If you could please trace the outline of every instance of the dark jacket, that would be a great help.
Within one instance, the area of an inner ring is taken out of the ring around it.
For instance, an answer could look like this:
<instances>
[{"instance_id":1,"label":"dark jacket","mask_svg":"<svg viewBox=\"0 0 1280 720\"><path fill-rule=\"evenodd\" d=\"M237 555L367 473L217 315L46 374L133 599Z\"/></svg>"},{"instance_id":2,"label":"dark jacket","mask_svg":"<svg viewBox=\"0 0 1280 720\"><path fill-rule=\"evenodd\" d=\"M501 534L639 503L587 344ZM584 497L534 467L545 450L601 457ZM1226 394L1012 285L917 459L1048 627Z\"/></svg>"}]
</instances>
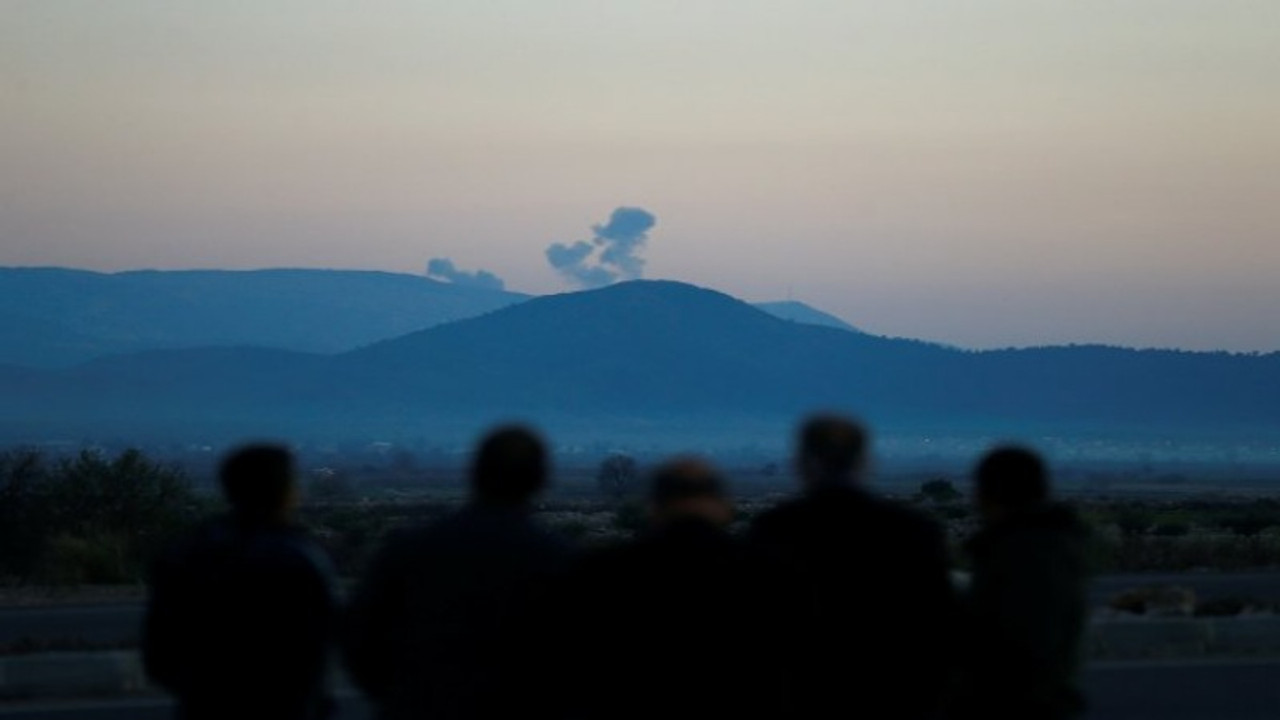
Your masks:
<instances>
[{"instance_id":1,"label":"dark jacket","mask_svg":"<svg viewBox=\"0 0 1280 720\"><path fill-rule=\"evenodd\" d=\"M951 650L958 610L949 575L948 553L940 527L924 516L854 487L827 487L778 506L758 517L751 528L751 539L789 564L801 579L796 588L804 603L800 643L795 660L800 680L798 717L848 717L870 713L879 718L930 718L938 712L952 666Z\"/></svg>"},{"instance_id":2,"label":"dark jacket","mask_svg":"<svg viewBox=\"0 0 1280 720\"><path fill-rule=\"evenodd\" d=\"M571 633L573 717L634 719L789 718L790 627L795 614L788 604L791 588L779 569L747 545L706 522L692 518L671 523L630 543L589 556L576 571L566 597Z\"/></svg>"},{"instance_id":3,"label":"dark jacket","mask_svg":"<svg viewBox=\"0 0 1280 720\"><path fill-rule=\"evenodd\" d=\"M301 720L324 717L330 703L324 687L328 656L336 630L337 599L331 566L325 554L299 531L288 527L246 527L224 518L203 527L165 554L154 567L143 633L143 659L149 677L176 696L179 718L271 717Z\"/></svg>"},{"instance_id":4,"label":"dark jacket","mask_svg":"<svg viewBox=\"0 0 1280 720\"><path fill-rule=\"evenodd\" d=\"M967 547L972 563L972 579L967 602L969 630L966 640L967 656L960 715L964 717L992 717L991 713L1016 713L1018 717L1066 718L1078 715L1084 710L1077 679L1081 663L1081 645L1087 617L1088 535L1076 513L1066 505L1048 504L989 524L972 538Z\"/></svg>"},{"instance_id":5,"label":"dark jacket","mask_svg":"<svg viewBox=\"0 0 1280 720\"><path fill-rule=\"evenodd\" d=\"M433 525L411 530L390 539L377 555L349 605L344 632L345 659L352 679L378 707L380 717L462 718L483 715L483 704L501 692L508 661L529 656L531 606L569 563L570 547L537 526L522 508L472 505Z\"/></svg>"}]
</instances>

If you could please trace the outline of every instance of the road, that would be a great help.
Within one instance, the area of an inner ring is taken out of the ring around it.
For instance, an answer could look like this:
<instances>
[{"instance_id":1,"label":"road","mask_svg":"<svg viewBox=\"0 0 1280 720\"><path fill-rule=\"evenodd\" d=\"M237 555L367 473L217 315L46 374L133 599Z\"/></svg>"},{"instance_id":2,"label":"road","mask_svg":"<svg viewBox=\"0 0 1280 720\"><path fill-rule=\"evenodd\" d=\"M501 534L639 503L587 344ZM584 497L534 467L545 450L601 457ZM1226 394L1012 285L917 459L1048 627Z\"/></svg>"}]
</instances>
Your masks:
<instances>
[{"instance_id":1,"label":"road","mask_svg":"<svg viewBox=\"0 0 1280 720\"><path fill-rule=\"evenodd\" d=\"M143 606L139 603L113 603L89 605L41 606L0 608L0 647L6 647L24 639L36 641L42 645L54 642L56 649L70 649L81 643L94 647L123 647L136 646L140 635Z\"/></svg>"},{"instance_id":2,"label":"road","mask_svg":"<svg viewBox=\"0 0 1280 720\"><path fill-rule=\"evenodd\" d=\"M1265 660L1138 663L1098 663L1087 669L1085 684L1091 707L1085 720L1274 720L1280 716L1280 659ZM61 702L26 706L0 706L0 720L159 720L169 717L169 703L155 698L122 700ZM368 706L352 693L343 693L339 698L339 712L335 720L367 720L371 717Z\"/></svg>"},{"instance_id":3,"label":"road","mask_svg":"<svg viewBox=\"0 0 1280 720\"><path fill-rule=\"evenodd\" d=\"M1125 590L1143 585L1177 585L1193 588L1199 601L1228 597L1247 598L1280 603L1280 571L1274 572L1218 573L1213 572L1112 575L1096 577L1091 590L1091 600L1094 607L1104 606L1108 599Z\"/></svg>"},{"instance_id":4,"label":"road","mask_svg":"<svg viewBox=\"0 0 1280 720\"><path fill-rule=\"evenodd\" d=\"M0 608L0 647L8 646L24 637L43 642L58 641L66 647L81 642L97 647L127 647L137 643L143 607L135 603L67 606ZM1250 573L1197 573L1103 576L1095 581L1091 596L1094 607L1104 605L1109 598L1126 589L1146 584L1176 584L1193 588L1201 600L1228 596L1247 597L1280 602L1280 572L1254 572Z\"/></svg>"},{"instance_id":5,"label":"road","mask_svg":"<svg viewBox=\"0 0 1280 720\"><path fill-rule=\"evenodd\" d=\"M1090 720L1258 720L1280 718L1280 659L1264 660L1174 661L1151 663L1098 663L1088 669L1084 687L1091 706L1086 718Z\"/></svg>"}]
</instances>

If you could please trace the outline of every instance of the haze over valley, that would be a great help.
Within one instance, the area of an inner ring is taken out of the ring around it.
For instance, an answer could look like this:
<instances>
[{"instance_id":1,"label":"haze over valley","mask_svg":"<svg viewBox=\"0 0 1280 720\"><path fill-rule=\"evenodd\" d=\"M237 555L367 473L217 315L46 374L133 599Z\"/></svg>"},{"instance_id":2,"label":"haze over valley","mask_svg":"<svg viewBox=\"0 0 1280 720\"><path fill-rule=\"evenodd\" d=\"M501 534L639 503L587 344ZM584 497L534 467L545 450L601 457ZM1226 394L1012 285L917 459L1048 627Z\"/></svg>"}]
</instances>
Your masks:
<instances>
[{"instance_id":1,"label":"haze over valley","mask_svg":"<svg viewBox=\"0 0 1280 720\"><path fill-rule=\"evenodd\" d=\"M1248 458L1266 461L1280 427L1280 354L1237 354L1074 346L972 351L924 341L876 336L796 301L753 306L717 291L669 281L630 281L591 290L540 297L390 273L298 270L91 273L68 269L0 269L0 292L10 310L0 319L9 365L0 369L0 430L9 442L131 438L160 442L203 442L258 434L291 438L465 443L479 428L508 418L532 421L565 442L690 449L781 445L797 416L822 408L861 416L886 437L1063 438L1220 446L1249 445Z\"/></svg>"}]
</instances>

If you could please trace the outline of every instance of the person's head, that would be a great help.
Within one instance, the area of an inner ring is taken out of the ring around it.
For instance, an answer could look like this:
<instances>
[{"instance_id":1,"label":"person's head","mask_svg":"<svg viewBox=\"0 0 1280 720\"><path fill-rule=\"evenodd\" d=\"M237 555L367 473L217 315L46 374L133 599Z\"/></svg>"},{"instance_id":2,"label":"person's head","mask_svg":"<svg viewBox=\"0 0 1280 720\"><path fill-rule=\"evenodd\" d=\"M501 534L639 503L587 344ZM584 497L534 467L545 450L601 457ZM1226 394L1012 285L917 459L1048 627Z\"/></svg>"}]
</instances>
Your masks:
<instances>
[{"instance_id":1,"label":"person's head","mask_svg":"<svg viewBox=\"0 0 1280 720\"><path fill-rule=\"evenodd\" d=\"M656 469L651 479L649 500L652 521L658 526L683 519L696 518L720 527L726 527L733 519L733 508L725 493L724 482L715 469L703 460L690 457L683 457L666 462Z\"/></svg>"},{"instance_id":2,"label":"person's head","mask_svg":"<svg viewBox=\"0 0 1280 720\"><path fill-rule=\"evenodd\" d=\"M867 439L866 433L862 426L853 420L842 416L825 414L812 416L803 423L798 434L796 464L802 482L807 489L851 484L860 480L865 466Z\"/></svg>"},{"instance_id":3,"label":"person's head","mask_svg":"<svg viewBox=\"0 0 1280 720\"><path fill-rule=\"evenodd\" d=\"M237 521L252 525L267 525L285 523L297 501L298 493L293 455L285 447L269 444L251 444L233 451L222 461L219 477L225 496Z\"/></svg>"},{"instance_id":4,"label":"person's head","mask_svg":"<svg viewBox=\"0 0 1280 720\"><path fill-rule=\"evenodd\" d=\"M475 501L486 504L509 505L525 505L546 485L548 476L548 461L544 443L534 431L522 426L510 425L494 429L483 438L473 459L471 478L473 497Z\"/></svg>"},{"instance_id":5,"label":"person's head","mask_svg":"<svg viewBox=\"0 0 1280 720\"><path fill-rule=\"evenodd\" d=\"M1020 446L1001 446L987 453L979 462L974 473L975 497L979 511L986 520L994 520L1032 508L1046 502L1049 497L1049 482L1048 473L1044 463L1037 453Z\"/></svg>"}]
</instances>

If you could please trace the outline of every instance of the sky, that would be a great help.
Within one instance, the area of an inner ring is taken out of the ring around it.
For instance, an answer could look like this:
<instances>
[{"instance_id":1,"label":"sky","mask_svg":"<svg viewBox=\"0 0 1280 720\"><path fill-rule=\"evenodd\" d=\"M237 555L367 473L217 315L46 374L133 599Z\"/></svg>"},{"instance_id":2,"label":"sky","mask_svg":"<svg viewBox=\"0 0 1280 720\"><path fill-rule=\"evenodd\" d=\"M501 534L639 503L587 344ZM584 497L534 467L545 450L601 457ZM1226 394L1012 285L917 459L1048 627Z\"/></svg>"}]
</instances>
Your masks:
<instances>
[{"instance_id":1,"label":"sky","mask_svg":"<svg viewBox=\"0 0 1280 720\"><path fill-rule=\"evenodd\" d=\"M1074 343L1270 352L1280 348L1280 4L1274 0L966 1L549 0L361 1L6 0L0 7L0 266L55 265L90 269L324 267L423 273L432 258L449 259L460 272L487 271L520 292L547 293L575 290L575 276L548 263L548 248L598 240L616 208L644 209L654 220L645 237L631 240L643 277L688 281L753 301L794 298L838 315L866 331L975 348Z\"/></svg>"}]
</instances>

